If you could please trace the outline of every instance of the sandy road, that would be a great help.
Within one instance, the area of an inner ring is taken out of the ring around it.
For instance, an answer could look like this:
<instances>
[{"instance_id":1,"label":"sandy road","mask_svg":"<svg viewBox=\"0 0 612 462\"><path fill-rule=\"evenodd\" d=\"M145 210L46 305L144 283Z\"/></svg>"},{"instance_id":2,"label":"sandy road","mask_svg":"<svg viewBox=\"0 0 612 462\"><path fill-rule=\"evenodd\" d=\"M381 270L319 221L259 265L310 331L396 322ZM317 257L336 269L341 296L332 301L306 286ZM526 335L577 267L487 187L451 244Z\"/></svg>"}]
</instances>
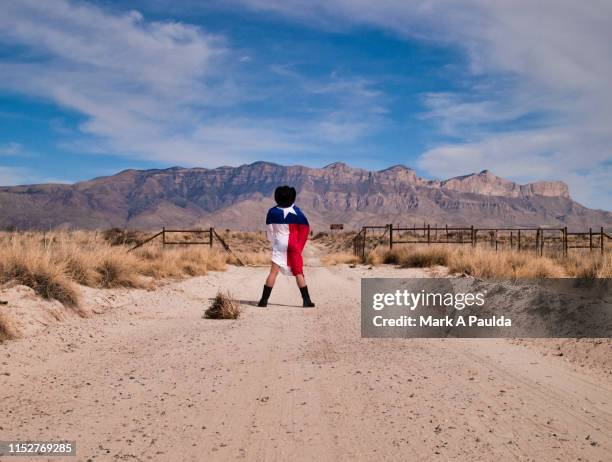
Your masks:
<instances>
[{"instance_id":1,"label":"sandy road","mask_svg":"<svg viewBox=\"0 0 612 462\"><path fill-rule=\"evenodd\" d=\"M441 340L361 339L359 335L359 278L379 276L426 276L423 270L309 267L306 274L317 309L303 310L293 281L280 278L267 310L248 305L258 299L265 268L231 268L227 271L168 285L152 292L136 292L124 306L102 316L67 323L34 338L0 345L0 439L76 439L79 460L294 460L609 460L612 452L612 382L600 376L573 370L561 361L502 340ZM245 303L245 315L237 321L201 320L202 310L219 287L230 290Z\"/></svg>"}]
</instances>

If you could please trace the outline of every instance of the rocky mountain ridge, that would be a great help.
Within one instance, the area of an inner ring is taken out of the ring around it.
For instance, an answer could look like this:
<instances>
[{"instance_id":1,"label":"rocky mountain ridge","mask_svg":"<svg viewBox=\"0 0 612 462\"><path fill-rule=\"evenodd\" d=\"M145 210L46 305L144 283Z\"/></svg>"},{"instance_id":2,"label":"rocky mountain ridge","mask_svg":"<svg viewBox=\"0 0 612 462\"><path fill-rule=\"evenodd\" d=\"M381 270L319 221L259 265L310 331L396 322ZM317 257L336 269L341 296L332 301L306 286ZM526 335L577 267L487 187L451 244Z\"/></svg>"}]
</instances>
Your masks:
<instances>
[{"instance_id":1,"label":"rocky mountain ridge","mask_svg":"<svg viewBox=\"0 0 612 462\"><path fill-rule=\"evenodd\" d=\"M413 169L400 165L377 171L370 171L337 162L322 168L299 166L284 166L264 161L237 167L219 167L214 169L173 167L168 169L126 170L114 175L68 185L53 184L0 187L0 227L35 228L76 227L89 228L124 227L154 229L163 226L200 226L209 225L240 229L256 229L261 227L262 215L273 204L271 198L275 187L281 184L292 184L299 191L298 203L308 214L315 226L325 227L331 223L345 223L349 228L374 223L429 223L477 224L481 226L550 226L565 225L577 227L612 225L612 213L585 208L571 199L567 185L561 182L538 182L522 185L496 176L488 171L442 180L429 180L418 177Z\"/></svg>"}]
</instances>

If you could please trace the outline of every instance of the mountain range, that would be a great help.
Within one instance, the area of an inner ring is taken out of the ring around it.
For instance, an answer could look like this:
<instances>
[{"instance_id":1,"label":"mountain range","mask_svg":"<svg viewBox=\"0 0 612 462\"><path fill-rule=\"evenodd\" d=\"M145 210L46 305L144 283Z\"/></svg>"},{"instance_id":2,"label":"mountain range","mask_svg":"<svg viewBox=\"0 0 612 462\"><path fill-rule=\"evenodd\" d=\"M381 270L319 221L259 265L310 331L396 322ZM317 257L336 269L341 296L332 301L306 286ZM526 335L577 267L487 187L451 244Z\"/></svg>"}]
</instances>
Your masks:
<instances>
[{"instance_id":1,"label":"mountain range","mask_svg":"<svg viewBox=\"0 0 612 462\"><path fill-rule=\"evenodd\" d=\"M162 227L188 227L211 226L236 229L262 229L267 209L274 205L272 197L275 186L289 184L298 190L297 204L305 211L314 228L322 229L333 223L343 223L346 228L356 228L366 224L435 224L474 225L478 227L509 226L565 226L582 229L590 227L612 226L612 212L585 208L571 198L566 184L557 180L520 184L499 177L488 171L441 180L429 180L418 177L413 169L399 165L379 171L370 171L338 162L319 168L300 166L286 166L265 162L256 162L238 167L219 167L214 169L173 167L168 169L126 170L114 175L72 184L48 184L0 187L0 228L30 229L71 228L123 228L158 229Z\"/></svg>"}]
</instances>

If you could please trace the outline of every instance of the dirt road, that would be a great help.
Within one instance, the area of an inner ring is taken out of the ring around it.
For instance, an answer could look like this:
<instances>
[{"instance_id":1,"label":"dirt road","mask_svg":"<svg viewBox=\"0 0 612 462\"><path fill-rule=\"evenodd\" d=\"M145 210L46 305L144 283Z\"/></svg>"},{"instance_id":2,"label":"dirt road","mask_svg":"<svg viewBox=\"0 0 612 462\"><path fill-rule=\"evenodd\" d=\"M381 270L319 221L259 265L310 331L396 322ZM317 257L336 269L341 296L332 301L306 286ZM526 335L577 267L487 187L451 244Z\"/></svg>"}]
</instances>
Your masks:
<instances>
[{"instance_id":1,"label":"dirt road","mask_svg":"<svg viewBox=\"0 0 612 462\"><path fill-rule=\"evenodd\" d=\"M165 286L152 292L140 291L124 297L124 306L90 319L68 322L33 338L0 345L0 439L76 439L79 460L136 460L183 461L239 459L280 461L315 460L608 460L612 451L612 382L604 376L575 370L560 360L503 340L361 340L359 332L359 278L379 276L426 276L425 271L309 266L307 275L317 309L302 310L298 291L287 277L279 280L267 310L252 306L259 296L265 268L232 268L228 271ZM201 313L218 288L228 289L245 303L244 314L238 321L202 320Z\"/></svg>"}]
</instances>

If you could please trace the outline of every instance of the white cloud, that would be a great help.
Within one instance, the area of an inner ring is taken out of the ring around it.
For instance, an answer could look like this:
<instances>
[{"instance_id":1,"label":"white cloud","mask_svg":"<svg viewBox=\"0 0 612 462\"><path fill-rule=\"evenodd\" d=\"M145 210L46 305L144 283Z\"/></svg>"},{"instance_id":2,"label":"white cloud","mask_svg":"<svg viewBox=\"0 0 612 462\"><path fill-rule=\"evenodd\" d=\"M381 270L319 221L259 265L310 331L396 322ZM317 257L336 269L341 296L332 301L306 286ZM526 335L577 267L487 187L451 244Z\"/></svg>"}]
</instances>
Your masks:
<instances>
[{"instance_id":1,"label":"white cloud","mask_svg":"<svg viewBox=\"0 0 612 462\"><path fill-rule=\"evenodd\" d=\"M327 28L348 28L355 24L373 25L391 31L403 37L420 39L462 47L468 60L469 82L480 79L487 85L469 87L465 92L423 95L428 112L423 116L437 122L441 134L456 137L455 143L434 146L424 154L420 166L436 176L465 173L468 168L476 170L487 168L514 178L537 179L541 177L562 179L569 183L576 198L589 204L609 209L612 202L611 181L601 181L601 172L608 172L612 154L612 87L608 84L612 71L612 30L609 19L612 15L612 3L607 1L577 2L570 0L546 0L542 1L516 0L419 0L411 2L400 0L383 0L375 2L362 0L240 0L252 8L271 11Z\"/></svg>"},{"instance_id":2,"label":"white cloud","mask_svg":"<svg viewBox=\"0 0 612 462\"><path fill-rule=\"evenodd\" d=\"M218 116L224 109L229 113L241 103L266 98L248 85L248 76L241 80L241 66L253 66L251 58L230 49L225 38L208 33L200 27L172 21L148 21L138 12L112 13L88 3L63 0L24 0L17 2L0 0L0 42L20 46L28 51L21 56L5 58L0 63L0 88L49 100L85 116L79 127L80 136L63 144L86 152L109 153L179 164L208 166L223 163L233 164L284 151L294 152L351 141L367 132L367 119L361 118L346 101L372 100L365 83L357 82L354 87L338 88L330 98L344 99L333 111L319 111L307 115L303 131L296 127L305 117L276 119ZM333 85L349 85L350 79L329 78Z\"/></svg>"}]
</instances>

